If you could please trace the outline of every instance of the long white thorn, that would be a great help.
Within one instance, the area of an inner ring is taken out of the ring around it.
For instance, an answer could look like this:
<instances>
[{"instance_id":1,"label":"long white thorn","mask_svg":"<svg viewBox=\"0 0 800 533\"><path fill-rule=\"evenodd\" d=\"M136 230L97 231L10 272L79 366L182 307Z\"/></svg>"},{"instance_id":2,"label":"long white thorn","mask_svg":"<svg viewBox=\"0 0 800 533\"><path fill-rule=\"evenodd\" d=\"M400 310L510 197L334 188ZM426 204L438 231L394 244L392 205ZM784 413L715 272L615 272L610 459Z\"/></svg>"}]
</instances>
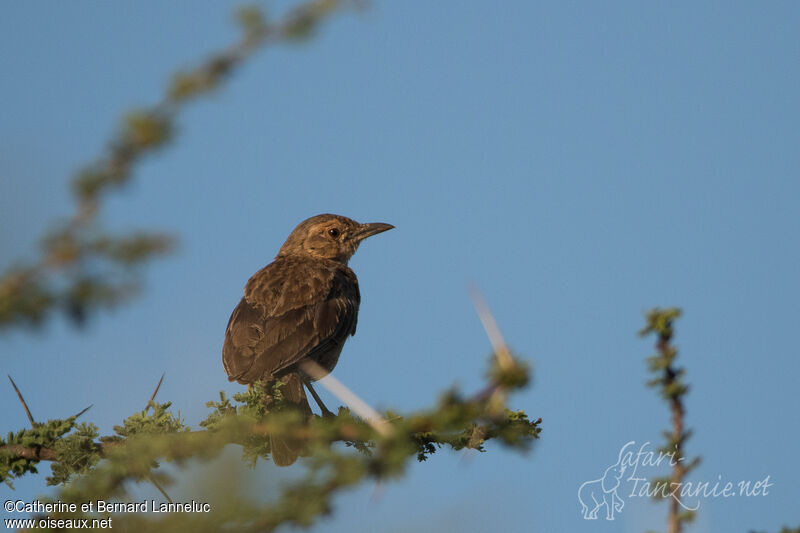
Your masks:
<instances>
[{"instance_id":1,"label":"long white thorn","mask_svg":"<svg viewBox=\"0 0 800 533\"><path fill-rule=\"evenodd\" d=\"M389 422L376 411L341 382L327 372L319 365L312 361L304 361L300 366L303 371L322 385L360 417L363 419L380 434L385 437L390 435L393 429Z\"/></svg>"},{"instance_id":2,"label":"long white thorn","mask_svg":"<svg viewBox=\"0 0 800 533\"><path fill-rule=\"evenodd\" d=\"M475 285L471 284L468 289L476 311L481 321L492 346L499 365L504 370L510 369L513 365L513 360L506 343L500 331L497 323L479 289Z\"/></svg>"}]
</instances>

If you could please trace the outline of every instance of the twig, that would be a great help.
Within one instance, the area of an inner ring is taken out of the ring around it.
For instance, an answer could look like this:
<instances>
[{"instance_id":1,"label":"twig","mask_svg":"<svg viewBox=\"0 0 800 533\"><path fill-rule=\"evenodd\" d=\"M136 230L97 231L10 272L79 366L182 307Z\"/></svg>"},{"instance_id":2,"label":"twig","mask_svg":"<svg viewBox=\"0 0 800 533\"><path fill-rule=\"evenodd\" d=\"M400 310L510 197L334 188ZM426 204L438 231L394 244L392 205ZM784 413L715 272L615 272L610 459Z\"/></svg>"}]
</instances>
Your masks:
<instances>
[{"instance_id":1,"label":"twig","mask_svg":"<svg viewBox=\"0 0 800 533\"><path fill-rule=\"evenodd\" d=\"M159 491L168 501L170 503L174 503L173 501L165 490L156 480L152 475L151 476L150 474L149 479L152 483Z\"/></svg>"},{"instance_id":2,"label":"twig","mask_svg":"<svg viewBox=\"0 0 800 533\"><path fill-rule=\"evenodd\" d=\"M672 430L671 439L675 447L675 459L670 480L670 487L681 487L686 471L683 452L683 441L686 436L684 432L684 421L685 411L681 397L676 395L669 399L669 403L671 414ZM680 497L670 497L667 533L681 533L683 526L680 514ZM665 359L670 357L672 331L661 334L657 343L657 349ZM673 386L676 382L677 373L671 364L664 369L664 389Z\"/></svg>"},{"instance_id":3,"label":"twig","mask_svg":"<svg viewBox=\"0 0 800 533\"><path fill-rule=\"evenodd\" d=\"M19 444L2 444L0 448L0 454L7 454L14 458L42 461L58 461L58 454L54 448L33 446L27 446ZM102 457L106 457L110 451L126 445L127 440L98 441L93 444L94 450ZM292 438L306 439L311 436L307 427L296 427L291 432ZM206 429L165 435L179 437L189 435L200 436L209 435ZM253 434L264 436L270 434L258 426L254 426L252 430ZM352 436L341 434L332 440L353 441ZM241 440L232 438L229 443L236 444L242 444Z\"/></svg>"},{"instance_id":4,"label":"twig","mask_svg":"<svg viewBox=\"0 0 800 533\"><path fill-rule=\"evenodd\" d=\"M684 397L690 389L684 378L685 370L674 365L678 352L672 343L674 333L673 322L682 314L679 308L661 309L657 308L646 313L646 326L639 333L643 336L654 332L657 336L656 348L657 353L648 358L650 369L656 377L649 382L648 386L660 389L661 396L669 405L671 417L671 431L665 434L669 440L664 448L671 457L672 470L667 481L659 481L665 484L670 498L667 520L667 533L681 533L684 529L684 525L693 519L694 512L684 506L681 500L683 493L681 487L686 476L699 462L699 456L688 462L684 454L684 445L691 432L685 429L685 414ZM660 499L666 496L656 495ZM687 511L682 512L681 506Z\"/></svg>"},{"instance_id":5,"label":"twig","mask_svg":"<svg viewBox=\"0 0 800 533\"><path fill-rule=\"evenodd\" d=\"M23 407L30 422L32 427L36 427L36 423L20 391L13 380L9 374L8 377L21 402Z\"/></svg>"}]
</instances>

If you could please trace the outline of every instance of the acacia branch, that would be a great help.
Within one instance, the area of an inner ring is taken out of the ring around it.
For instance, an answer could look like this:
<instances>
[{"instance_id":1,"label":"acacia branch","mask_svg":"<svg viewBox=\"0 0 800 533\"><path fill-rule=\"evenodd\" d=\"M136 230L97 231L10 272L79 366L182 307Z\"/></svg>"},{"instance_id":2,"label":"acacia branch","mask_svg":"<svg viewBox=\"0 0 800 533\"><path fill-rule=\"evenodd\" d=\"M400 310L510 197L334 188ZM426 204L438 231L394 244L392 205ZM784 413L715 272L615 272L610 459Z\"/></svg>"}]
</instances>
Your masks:
<instances>
[{"instance_id":1,"label":"acacia branch","mask_svg":"<svg viewBox=\"0 0 800 533\"><path fill-rule=\"evenodd\" d=\"M494 357L488 385L493 394L480 393L464 400L455 392L448 393L431 409L403 417L391 414L382 417L383 423L375 427L362 420L354 418L346 408L340 408L338 416L306 418L281 403L279 381L269 392L260 381L244 392L234 395L235 406L220 392L220 401L207 403L215 409L201 425L205 430L191 431L168 410L170 404L150 401L146 409L133 415L114 428L117 435L98 439L95 426L76 423L76 416L65 420L52 420L9 436L9 441L0 440L0 479L7 481L29 472L36 472L35 464L50 460L53 473L47 484L64 484L58 495L60 501L75 503L122 496L127 481L150 481L169 499L161 482L170 483L169 475L153 471L162 460L181 462L192 458L217 456L227 444L241 445L245 459L253 462L271 453L269 436L301 442L308 451L308 477L283 490L279 501L273 505L259 506L228 516L224 513L204 518L219 521L219 526L235 524L243 531L269 531L283 524L307 525L327 510L336 491L369 478L379 482L402 473L409 459L424 460L443 445L457 451L468 448L483 450L483 443L493 439L513 448L524 449L539 437L541 420L530 421L524 412L509 410L504 404L509 392L523 387L528 383L527 368L512 358L509 365L502 366ZM129 514L123 520L135 530L138 517ZM340 446L330 445L341 441L364 453L353 453ZM83 474L67 484L75 474Z\"/></svg>"},{"instance_id":2,"label":"acacia branch","mask_svg":"<svg viewBox=\"0 0 800 533\"><path fill-rule=\"evenodd\" d=\"M668 400L671 414L672 432L669 440L674 444L675 459L670 479L670 487L681 487L686 471L683 452L683 442L686 437L684 430L684 419L685 411L681 396L675 395ZM669 499L669 509L667 527L667 533L680 533L682 529L682 522L680 518L680 509L678 496ZM667 358L672 350L670 343L672 331L659 335L657 347L662 357ZM671 388L676 385L677 372L671 364L664 369L664 388Z\"/></svg>"},{"instance_id":3,"label":"acacia branch","mask_svg":"<svg viewBox=\"0 0 800 533\"><path fill-rule=\"evenodd\" d=\"M0 454L7 454L12 460L23 459L35 461L46 461L57 462L61 460L56 449L51 447L28 446L17 444L5 444L0 446ZM92 443L92 451L102 458L107 458L111 451L125 446L127 439L116 437L108 437L104 438L116 440L101 440ZM315 433L304 427L298 427L281 431L291 433L292 438L303 439L309 439L315 437ZM200 437L209 434L209 430L196 430L170 434L185 437ZM253 426L251 434L261 437L269 437L268 426ZM332 441L352 441L352 434L347 433L331 440ZM229 440L229 444L243 444L242 438L234 438Z\"/></svg>"},{"instance_id":4,"label":"acacia branch","mask_svg":"<svg viewBox=\"0 0 800 533\"><path fill-rule=\"evenodd\" d=\"M650 370L656 375L647 385L659 388L662 398L669 404L671 424L671 430L668 434L669 440L661 451L671 458L672 471L667 481L655 480L655 486L666 485L663 490L656 490L656 498L669 497L669 503L667 521L667 533L681 533L683 526L694 518L694 513L689 511L682 512L680 497L682 485L686 476L700 462L698 457L688 462L684 452L684 445L692 432L685 429L685 409L683 398L688 392L689 387L684 380L685 369L674 366L678 351L671 343L674 334L673 323L682 313L678 308L654 309L646 314L647 326L639 333L643 336L653 332L657 335L656 354L649 358Z\"/></svg>"},{"instance_id":5,"label":"acacia branch","mask_svg":"<svg viewBox=\"0 0 800 533\"><path fill-rule=\"evenodd\" d=\"M346 412L332 419L315 416L316 424L297 425L285 423L287 417L275 417L256 423L244 422L247 431L231 432L225 443L247 445L248 438L253 436L264 439L275 433L294 439L309 441L324 440L329 443L338 442L367 445L374 441L373 435L364 432L364 428L370 426L353 418ZM18 444L2 444L0 448L0 455L7 455L11 460L24 459L35 461L60 461L61 457L55 447L41 446L26 446ZM129 437L102 437L90 444L90 451L97 454L102 458L107 458L112 451L121 449L125 446ZM415 434L429 434L436 429L429 416L424 416L413 421L411 438L421 438ZM205 430L179 431L160 434L168 438L172 435L175 439L190 438L204 438L215 431ZM480 412L485 408L486 399L477 395L471 400L467 400L464 405ZM448 440L445 435L436 436L432 434L431 442L444 443ZM474 443L474 437L469 439L467 447L479 447L484 438ZM388 425L402 421L402 417L394 416L384 422ZM542 422L541 418L529 423L538 431L538 425ZM387 437L391 435L383 430L375 430L375 434ZM326 421L331 423L328 429L321 427ZM482 430L482 436L486 437L486 430ZM499 418L494 423L501 422Z\"/></svg>"},{"instance_id":6,"label":"acacia branch","mask_svg":"<svg viewBox=\"0 0 800 533\"><path fill-rule=\"evenodd\" d=\"M24 459L38 461L57 461L58 459L57 453L52 448L44 448L28 447L21 445L2 445L0 448L0 454L9 454L12 459Z\"/></svg>"}]
</instances>

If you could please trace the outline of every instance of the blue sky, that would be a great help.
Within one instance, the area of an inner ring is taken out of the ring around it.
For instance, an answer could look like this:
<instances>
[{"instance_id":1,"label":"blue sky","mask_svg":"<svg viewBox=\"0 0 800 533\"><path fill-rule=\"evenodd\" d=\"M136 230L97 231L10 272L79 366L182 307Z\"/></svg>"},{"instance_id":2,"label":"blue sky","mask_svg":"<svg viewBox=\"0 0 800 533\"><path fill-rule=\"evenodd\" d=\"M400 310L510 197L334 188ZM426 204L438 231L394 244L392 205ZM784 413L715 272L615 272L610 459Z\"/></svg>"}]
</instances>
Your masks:
<instances>
[{"instance_id":1,"label":"blue sky","mask_svg":"<svg viewBox=\"0 0 800 533\"><path fill-rule=\"evenodd\" d=\"M510 345L533 364L535 384L510 402L544 421L541 442L525 457L490 444L487 453L468 458L447 451L418 466L376 498L370 485L338 497L335 513L317 526L317 531L626 531L663 530L665 508L631 497L616 520L583 521L577 499L578 486L602 475L628 441L659 443L668 422L667 407L644 385L651 342L635 336L650 306L682 306L676 342L691 385L687 423L696 430L687 452L704 457L693 481L772 480L768 496L703 499L694 532L772 530L798 522L798 324L800 320L798 181L800 133L800 5L790 2L640 3L376 2L367 11L338 16L307 44L263 50L222 89L186 110L173 145L139 166L134 183L108 203L102 217L111 228L161 228L181 237L178 252L148 267L146 291L129 306L100 316L81 332L57 319L40 331L16 331L0 336L2 371L15 377L37 418L68 416L93 403L89 416L105 432L144 404L162 372L167 374L159 399L172 401L190 425L206 417L205 401L241 388L227 383L219 358L225 325L249 275L270 261L289 231L303 218L326 211L397 226L364 244L350 263L360 278L362 301L358 335L349 341L334 374L376 407L403 410L425 407L454 382L468 392L479 388L490 348L465 289L470 281L480 285ZM33 254L35 238L71 210L67 181L73 171L99 154L122 112L154 102L176 68L192 64L238 38L230 2L183 3L18 3L6 5L0 21L0 243L2 266ZM10 386L1 389L0 432L28 425ZM28 500L47 491L42 476L18 481L15 495L3 486L0 494ZM265 465L248 476L257 493L285 474ZM200 489L185 479L173 490L190 500Z\"/></svg>"}]
</instances>

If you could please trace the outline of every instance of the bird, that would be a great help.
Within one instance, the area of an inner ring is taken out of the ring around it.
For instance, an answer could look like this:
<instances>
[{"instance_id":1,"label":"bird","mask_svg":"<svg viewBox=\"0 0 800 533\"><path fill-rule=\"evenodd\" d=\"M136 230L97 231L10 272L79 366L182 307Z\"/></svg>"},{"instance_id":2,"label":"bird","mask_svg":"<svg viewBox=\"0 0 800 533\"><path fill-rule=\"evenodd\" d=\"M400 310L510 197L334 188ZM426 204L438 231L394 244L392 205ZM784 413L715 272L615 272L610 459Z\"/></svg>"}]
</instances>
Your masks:
<instances>
[{"instance_id":1,"label":"bird","mask_svg":"<svg viewBox=\"0 0 800 533\"><path fill-rule=\"evenodd\" d=\"M359 223L342 215L320 214L304 220L291 232L272 262L255 273L246 283L243 296L231 315L226 329L222 352L223 365L229 380L252 386L257 382L264 383L268 392L276 381L280 381L284 405L294 406L307 418L312 413L302 386L307 387L325 416L331 415L311 385L312 377L302 369L310 361L316 363L327 375L336 366L345 341L355 334L360 303L360 293L357 277L347 263L364 239L394 228L390 223ZM285 439L270 437L272 458L275 465L288 466L295 462L300 452L297 446Z\"/></svg>"}]
</instances>

